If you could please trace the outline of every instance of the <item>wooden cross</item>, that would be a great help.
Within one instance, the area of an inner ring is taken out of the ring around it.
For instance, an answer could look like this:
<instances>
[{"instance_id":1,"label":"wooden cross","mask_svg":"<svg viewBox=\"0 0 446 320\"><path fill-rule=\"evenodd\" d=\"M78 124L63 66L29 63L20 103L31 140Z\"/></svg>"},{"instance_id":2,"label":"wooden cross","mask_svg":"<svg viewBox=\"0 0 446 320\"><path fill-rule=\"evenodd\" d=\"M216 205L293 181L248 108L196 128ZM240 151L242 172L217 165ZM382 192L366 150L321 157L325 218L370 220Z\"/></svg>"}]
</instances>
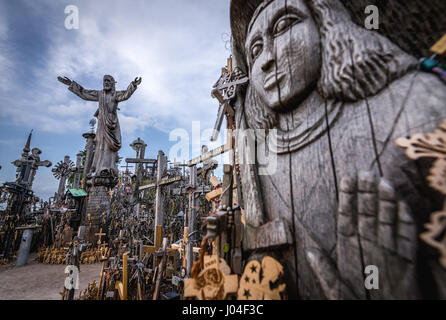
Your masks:
<instances>
[{"instance_id":1,"label":"wooden cross","mask_svg":"<svg viewBox=\"0 0 446 320\"><path fill-rule=\"evenodd\" d=\"M136 152L136 157L134 158L126 158L125 160L127 164L131 163L135 164L135 173L138 183L141 179L141 177L143 169L143 164L152 164L156 163L156 159L146 159L144 158L145 154L145 149L147 145L145 142L138 137L138 139L134 141L130 145Z\"/></svg>"},{"instance_id":2,"label":"wooden cross","mask_svg":"<svg viewBox=\"0 0 446 320\"><path fill-rule=\"evenodd\" d=\"M98 236L98 243L97 241L98 246L100 246L102 241L101 240L102 236L104 236L107 234L102 232L102 228L101 227L99 233L95 233L96 236Z\"/></svg>"},{"instance_id":3,"label":"wooden cross","mask_svg":"<svg viewBox=\"0 0 446 320\"><path fill-rule=\"evenodd\" d=\"M227 143L210 151L203 153L199 156L195 158L194 158L187 162L187 166L191 167L215 157L220 155L233 149L232 144L232 134L233 133L228 130L228 138L231 137L231 139L227 139Z\"/></svg>"},{"instance_id":4,"label":"wooden cross","mask_svg":"<svg viewBox=\"0 0 446 320\"><path fill-rule=\"evenodd\" d=\"M203 163L203 168L200 168L202 172L206 170L206 166L210 167L211 171L214 167L213 162L208 160L232 148L228 144L207 152L207 148L203 147L201 155L187 162L190 169L189 182L188 186L189 192L189 207L187 212L188 224L184 226L187 227L189 234L193 234L196 228L196 217L197 211L196 198L199 194L210 191L208 187L199 188L197 185L197 177L198 173L197 164ZM194 260L194 253L196 249L193 246L193 241L186 240L186 263L187 275L191 272Z\"/></svg>"},{"instance_id":5,"label":"wooden cross","mask_svg":"<svg viewBox=\"0 0 446 320\"><path fill-rule=\"evenodd\" d=\"M71 173L72 171L74 173L74 177L73 188L76 189L80 188L81 184L80 177L81 172L83 171L83 167L81 164L81 160L82 154L80 153L79 152L76 156L76 167L71 169Z\"/></svg>"},{"instance_id":6,"label":"wooden cross","mask_svg":"<svg viewBox=\"0 0 446 320\"><path fill-rule=\"evenodd\" d=\"M227 61L227 65L224 69L223 67L221 76L217 82L214 86L212 92L212 96L216 98L219 102L219 108L216 122L215 122L213 134L210 141L216 141L225 115L232 117L234 116L234 109L230 104L231 100L235 98L238 89L248 83L249 78L245 75L238 69L233 70L232 65L232 56Z\"/></svg>"},{"instance_id":7,"label":"wooden cross","mask_svg":"<svg viewBox=\"0 0 446 320\"><path fill-rule=\"evenodd\" d=\"M129 166L129 162L128 164L127 162L125 166L121 166L121 168L125 168L125 169L124 173L121 173L120 178L120 183L125 184L125 183L129 183L131 179L131 171L130 173L129 168L133 168L133 166Z\"/></svg>"},{"instance_id":8,"label":"wooden cross","mask_svg":"<svg viewBox=\"0 0 446 320\"><path fill-rule=\"evenodd\" d=\"M115 285L115 289L119 290L118 291L119 296L121 300L127 300L128 278L128 255L127 253L123 253L122 258L122 281L117 281Z\"/></svg>"},{"instance_id":9,"label":"wooden cross","mask_svg":"<svg viewBox=\"0 0 446 320\"><path fill-rule=\"evenodd\" d=\"M160 287L163 275L163 272L165 268L166 264L166 253L169 254L171 253L167 251L167 238L164 238L163 241L162 245L162 249L158 250L158 251L162 256L161 261L158 267L157 273L157 277L156 279L154 292L153 296L153 300L158 300L158 298L160 291Z\"/></svg>"},{"instance_id":10,"label":"wooden cross","mask_svg":"<svg viewBox=\"0 0 446 320\"><path fill-rule=\"evenodd\" d=\"M213 176L210 179L210 181L212 185L214 188L215 189L208 193L207 192L206 197L207 201L211 201L215 199L221 195L222 191L221 182L217 177Z\"/></svg>"},{"instance_id":11,"label":"wooden cross","mask_svg":"<svg viewBox=\"0 0 446 320\"><path fill-rule=\"evenodd\" d=\"M156 189L155 202L155 233L154 246L143 246L143 253L152 253L156 251L161 247L162 243L162 239L164 216L163 203L162 186L166 186L177 181L181 181L183 177L179 176L166 179L162 179L163 176L167 169L167 158L161 150L158 152L157 163L157 169L156 180L152 183L138 188L138 192L147 189Z\"/></svg>"},{"instance_id":12,"label":"wooden cross","mask_svg":"<svg viewBox=\"0 0 446 320\"><path fill-rule=\"evenodd\" d=\"M127 169L134 167L132 166L127 165L129 164L127 161L125 166L121 166L121 168L126 168L125 172L127 175L130 171Z\"/></svg>"},{"instance_id":13,"label":"wooden cross","mask_svg":"<svg viewBox=\"0 0 446 320\"><path fill-rule=\"evenodd\" d=\"M33 182L37 169L41 166L49 167L53 164L48 160L40 161L40 156L41 150L37 148L30 149L30 145L32 134L32 130L29 135L25 146L23 150L22 157L21 159L18 159L12 162L13 165L17 167L17 177L16 182L22 184L26 184L30 190L31 189ZM31 155L28 153L32 151Z\"/></svg>"},{"instance_id":14,"label":"wooden cross","mask_svg":"<svg viewBox=\"0 0 446 320\"><path fill-rule=\"evenodd\" d=\"M220 196L220 207L210 216L206 218L207 222L206 227L207 233L206 237L209 239L214 239L214 254L224 257L231 267L234 272L240 274L242 265L241 256L241 212L238 206L234 207L233 193L234 187L234 182L233 167L230 165L224 165L224 174L222 186L217 185L219 181L214 179L214 186L219 186L219 188L213 191L212 197L210 196L212 192L206 195L207 199L211 198L215 200L215 197Z\"/></svg>"},{"instance_id":15,"label":"wooden cross","mask_svg":"<svg viewBox=\"0 0 446 320\"><path fill-rule=\"evenodd\" d=\"M178 251L180 253L180 257L182 260L182 267L186 268L187 266L187 261L185 251L186 246L188 242L189 229L186 225L183 230L183 238L181 243L179 244L172 244L170 249ZM192 250L193 253L199 253L200 251L200 247L193 247Z\"/></svg>"}]
</instances>

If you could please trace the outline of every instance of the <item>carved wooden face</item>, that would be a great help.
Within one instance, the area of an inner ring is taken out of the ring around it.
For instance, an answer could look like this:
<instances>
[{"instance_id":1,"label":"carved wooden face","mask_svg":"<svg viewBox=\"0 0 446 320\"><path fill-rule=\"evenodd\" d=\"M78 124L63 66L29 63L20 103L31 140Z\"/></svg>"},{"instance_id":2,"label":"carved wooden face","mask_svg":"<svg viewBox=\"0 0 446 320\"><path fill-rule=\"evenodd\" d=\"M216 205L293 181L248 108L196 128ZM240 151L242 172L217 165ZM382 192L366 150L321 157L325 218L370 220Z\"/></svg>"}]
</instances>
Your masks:
<instances>
[{"instance_id":1,"label":"carved wooden face","mask_svg":"<svg viewBox=\"0 0 446 320\"><path fill-rule=\"evenodd\" d=\"M105 76L103 80L103 88L105 91L109 91L109 90L113 89L114 85L114 81L111 77Z\"/></svg>"},{"instance_id":2,"label":"carved wooden face","mask_svg":"<svg viewBox=\"0 0 446 320\"><path fill-rule=\"evenodd\" d=\"M251 23L245 44L250 72L250 82L259 97L271 108L275 111L285 111L297 106L300 100L304 98L315 85L319 77L321 65L320 38L318 29L309 9L303 0L275 0L266 6Z\"/></svg>"}]
</instances>

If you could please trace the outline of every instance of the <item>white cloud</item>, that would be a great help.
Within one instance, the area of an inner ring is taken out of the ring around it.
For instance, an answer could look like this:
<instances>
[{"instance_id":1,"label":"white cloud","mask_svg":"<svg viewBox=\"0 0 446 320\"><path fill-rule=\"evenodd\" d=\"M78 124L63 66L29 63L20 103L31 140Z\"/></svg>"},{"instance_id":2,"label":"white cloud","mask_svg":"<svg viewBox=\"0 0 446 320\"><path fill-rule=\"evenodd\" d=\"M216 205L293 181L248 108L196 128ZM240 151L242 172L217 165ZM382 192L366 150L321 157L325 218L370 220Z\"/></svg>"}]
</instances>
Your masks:
<instances>
[{"instance_id":1,"label":"white cloud","mask_svg":"<svg viewBox=\"0 0 446 320\"><path fill-rule=\"evenodd\" d=\"M51 0L43 0L38 2L26 1L20 2L38 22L46 46L44 50L34 51L28 47L23 50L9 32L5 11L1 8L4 3L0 1L0 110L0 117L19 127L31 127L38 131L53 133L79 135L88 130L88 123L97 108L97 103L84 101L71 93L56 79L58 75L68 76L90 89L101 89L103 74L112 74L117 81L117 90L123 90L137 76L143 77L142 84L129 100L120 104L119 116L123 140L122 155L129 150L127 138L133 139L140 135L149 145L151 137L143 132L151 127L166 132L176 128L183 128L190 132L192 121L201 121L201 130L213 126L218 108L217 101L210 96L212 86L217 79L229 53L221 39L221 34L229 31L229 1L213 0L134 0L130 2L117 0L101 1L76 1L79 7L80 25L78 30L68 30L64 28L63 7ZM46 168L38 174L34 188L47 196L57 190L57 182ZM52 144L44 145L44 151L58 159L70 151L65 147L51 149ZM28 31L19 19L13 29ZM22 56L38 57L37 61L23 61ZM7 36L8 42L2 41Z\"/></svg>"},{"instance_id":2,"label":"white cloud","mask_svg":"<svg viewBox=\"0 0 446 320\"><path fill-rule=\"evenodd\" d=\"M9 56L9 50L7 46L8 34L8 18L6 14L5 5L4 3L0 3L0 75L2 75L0 78L0 90L3 91L3 88L8 87L8 82L12 79L4 76L11 74L14 66Z\"/></svg>"},{"instance_id":3,"label":"white cloud","mask_svg":"<svg viewBox=\"0 0 446 320\"><path fill-rule=\"evenodd\" d=\"M81 102L79 98L66 91L65 87L55 80L57 75L66 75L73 79L88 79L88 83L81 83L86 87L100 89L103 74L112 74L118 82L117 89L122 90L137 76L142 76L143 82L131 99L121 104L120 119L122 131L131 133L137 130L143 130L149 126L165 131L180 127L188 129L192 120L201 120L205 127L212 126L217 110L217 102L210 97L211 87L219 75L220 66L223 65L228 54L220 37L222 33L228 31L221 25L213 24L213 14L221 18L225 5L218 5L216 10L202 1L197 2L181 1L157 1L153 2L139 1L132 2L132 7L121 1L107 1L107 10L102 9L103 3L89 1L79 6L80 26L79 30L67 30L61 25L55 25L51 31L51 42L45 66L33 70L38 86L28 94L33 97L24 105L32 105L34 99L39 101L41 112L32 116L33 120L42 130L58 132L74 128L55 124L59 120L70 121L77 129L79 121L86 121L93 116L96 102ZM30 115L23 116L23 111L12 110L12 117L17 121L29 121Z\"/></svg>"}]
</instances>

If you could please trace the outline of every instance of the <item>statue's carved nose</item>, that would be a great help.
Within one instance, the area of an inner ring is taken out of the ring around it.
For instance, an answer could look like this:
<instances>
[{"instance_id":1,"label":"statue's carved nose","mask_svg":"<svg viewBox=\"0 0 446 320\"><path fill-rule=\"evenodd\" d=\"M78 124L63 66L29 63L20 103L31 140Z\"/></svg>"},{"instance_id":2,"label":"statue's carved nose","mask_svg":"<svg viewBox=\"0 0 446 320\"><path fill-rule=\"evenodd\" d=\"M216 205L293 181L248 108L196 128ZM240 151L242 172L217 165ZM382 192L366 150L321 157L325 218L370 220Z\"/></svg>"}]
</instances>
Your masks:
<instances>
[{"instance_id":1,"label":"statue's carved nose","mask_svg":"<svg viewBox=\"0 0 446 320\"><path fill-rule=\"evenodd\" d=\"M267 72L268 71L273 67L275 62L274 57L270 54L268 54L268 55L264 62L262 63L261 68L263 72Z\"/></svg>"}]
</instances>

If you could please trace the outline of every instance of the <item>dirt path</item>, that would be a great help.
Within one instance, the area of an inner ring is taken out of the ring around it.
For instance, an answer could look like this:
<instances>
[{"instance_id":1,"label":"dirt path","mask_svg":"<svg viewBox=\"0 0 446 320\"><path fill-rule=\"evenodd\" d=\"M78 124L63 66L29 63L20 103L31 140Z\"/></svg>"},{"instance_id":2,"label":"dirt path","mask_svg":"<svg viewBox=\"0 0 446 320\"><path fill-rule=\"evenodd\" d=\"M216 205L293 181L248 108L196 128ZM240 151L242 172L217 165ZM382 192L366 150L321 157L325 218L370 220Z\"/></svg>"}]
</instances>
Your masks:
<instances>
[{"instance_id":1,"label":"dirt path","mask_svg":"<svg viewBox=\"0 0 446 320\"><path fill-rule=\"evenodd\" d=\"M61 292L63 288L66 276L64 273L65 265L50 265L38 263L34 261L34 255L31 255L28 265L21 267L16 267L13 265L5 266L1 266L0 271L0 300L61 300L61 296L59 292ZM101 263L81 265L79 277L80 282L79 289L84 290L92 280L99 280L101 268ZM75 290L75 298L79 297L79 291Z\"/></svg>"}]
</instances>

